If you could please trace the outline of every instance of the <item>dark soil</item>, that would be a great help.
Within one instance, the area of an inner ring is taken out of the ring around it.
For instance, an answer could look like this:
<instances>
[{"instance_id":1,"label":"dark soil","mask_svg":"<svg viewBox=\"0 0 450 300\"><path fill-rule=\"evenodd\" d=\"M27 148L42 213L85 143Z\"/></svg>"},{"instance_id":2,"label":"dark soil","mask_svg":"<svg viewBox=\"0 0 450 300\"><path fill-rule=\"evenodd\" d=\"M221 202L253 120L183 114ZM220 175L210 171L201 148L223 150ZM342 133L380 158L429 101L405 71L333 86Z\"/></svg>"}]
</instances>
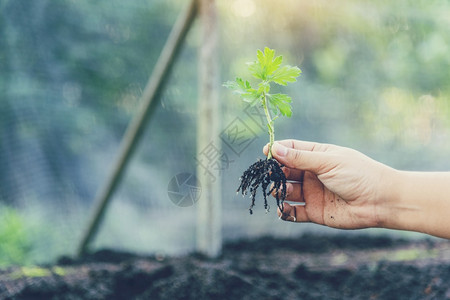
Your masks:
<instances>
[{"instance_id":1,"label":"dark soil","mask_svg":"<svg viewBox=\"0 0 450 300\"><path fill-rule=\"evenodd\" d=\"M247 169L240 178L240 184L237 190L237 193L241 192L243 196L250 192L251 204L248 211L252 214L258 188L261 187L264 201L264 208L268 211L270 207L267 201L267 196L273 192L275 195L276 203L281 212L283 211L283 203L286 198L286 178L280 164L273 158L269 159L259 160L250 166ZM273 183L270 188L269 187L271 183Z\"/></svg>"},{"instance_id":2,"label":"dark soil","mask_svg":"<svg viewBox=\"0 0 450 300\"><path fill-rule=\"evenodd\" d=\"M254 240L244 240L226 244L220 258L208 259L198 254L193 254L179 257L143 256L103 250L76 260L68 258L59 259L58 267L50 266L39 269L46 274L32 274L32 268L10 268L0 271L0 299L221 299L450 299L450 245L448 241L435 239L431 240L410 241L380 237L358 236L318 236L308 235L295 239L276 239L267 237Z\"/></svg>"}]
</instances>

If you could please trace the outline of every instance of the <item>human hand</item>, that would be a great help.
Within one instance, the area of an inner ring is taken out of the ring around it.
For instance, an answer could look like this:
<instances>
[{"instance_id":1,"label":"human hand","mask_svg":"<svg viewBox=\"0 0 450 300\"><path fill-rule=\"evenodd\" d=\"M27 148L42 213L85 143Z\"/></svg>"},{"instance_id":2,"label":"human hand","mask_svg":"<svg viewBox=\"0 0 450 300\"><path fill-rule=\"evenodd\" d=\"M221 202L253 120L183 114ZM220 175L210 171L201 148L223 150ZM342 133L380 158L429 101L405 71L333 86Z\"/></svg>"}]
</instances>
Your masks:
<instances>
[{"instance_id":1,"label":"human hand","mask_svg":"<svg viewBox=\"0 0 450 300\"><path fill-rule=\"evenodd\" d=\"M383 225L379 214L383 207L383 202L388 198L382 193L388 189L389 179L395 170L372 159L355 150L328 144L324 144L294 140L284 140L273 143L272 154L275 159L285 166L284 171L286 176L289 181L286 186L287 192L286 200L302 204L298 205L291 205L285 202L283 213L278 212L282 219L297 222L312 222L336 228L351 229L373 227L378 227ZM268 144L262 149L267 156L268 150Z\"/></svg>"}]
</instances>

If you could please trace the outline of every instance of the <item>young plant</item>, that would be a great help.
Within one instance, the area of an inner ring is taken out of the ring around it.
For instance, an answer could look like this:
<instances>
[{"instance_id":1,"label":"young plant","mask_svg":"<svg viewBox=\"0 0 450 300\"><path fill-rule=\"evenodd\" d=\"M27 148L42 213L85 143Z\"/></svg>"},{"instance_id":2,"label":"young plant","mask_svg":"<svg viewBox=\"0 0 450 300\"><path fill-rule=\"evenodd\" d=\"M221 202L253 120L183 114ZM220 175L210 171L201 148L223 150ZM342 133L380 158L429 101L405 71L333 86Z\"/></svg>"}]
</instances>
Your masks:
<instances>
[{"instance_id":1,"label":"young plant","mask_svg":"<svg viewBox=\"0 0 450 300\"><path fill-rule=\"evenodd\" d=\"M264 199L264 207L268 212L267 196L274 192L279 209L283 212L283 205L286 195L286 178L279 163L272 158L272 147L275 137L274 121L281 115L288 117L292 115L291 104L292 100L290 96L278 93L274 94L270 93L272 83L284 86L291 82L295 82L297 77L301 74L301 70L297 67L287 65L281 66L283 60L282 56L275 56L275 51L267 47L263 51L257 50L257 60L248 64L248 69L253 77L259 81L254 89L249 81L238 78L233 81L226 82L224 86L230 89L235 93L239 95L242 100L248 103L252 106L257 105L261 105L264 111L266 117L269 136L269 148L266 160L259 160L248 168L240 178L241 182L237 192L241 191L244 196L250 191L252 202L249 210L251 215L254 206L257 188L261 186ZM268 192L267 189L271 182L274 182L272 187Z\"/></svg>"}]
</instances>

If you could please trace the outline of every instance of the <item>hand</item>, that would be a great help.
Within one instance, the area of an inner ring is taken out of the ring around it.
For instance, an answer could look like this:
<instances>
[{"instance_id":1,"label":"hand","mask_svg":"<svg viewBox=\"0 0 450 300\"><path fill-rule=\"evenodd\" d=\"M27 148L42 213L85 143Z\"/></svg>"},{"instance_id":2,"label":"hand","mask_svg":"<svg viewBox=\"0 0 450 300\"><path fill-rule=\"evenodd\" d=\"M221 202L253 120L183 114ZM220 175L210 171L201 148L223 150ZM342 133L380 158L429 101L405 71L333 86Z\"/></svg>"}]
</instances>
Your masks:
<instances>
[{"instance_id":1,"label":"hand","mask_svg":"<svg viewBox=\"0 0 450 300\"><path fill-rule=\"evenodd\" d=\"M389 189L390 178L395 170L371 159L356 150L333 145L293 140L284 140L273 143L272 154L275 159L285 166L284 171L286 176L289 181L286 186L287 192L286 200L300 203L300 205L291 205L285 202L283 214L278 211L284 220L299 222L311 222L337 228L350 229L373 227L379 227L383 225L379 213L387 197L382 192ZM267 156L268 150L268 144L263 151Z\"/></svg>"}]
</instances>

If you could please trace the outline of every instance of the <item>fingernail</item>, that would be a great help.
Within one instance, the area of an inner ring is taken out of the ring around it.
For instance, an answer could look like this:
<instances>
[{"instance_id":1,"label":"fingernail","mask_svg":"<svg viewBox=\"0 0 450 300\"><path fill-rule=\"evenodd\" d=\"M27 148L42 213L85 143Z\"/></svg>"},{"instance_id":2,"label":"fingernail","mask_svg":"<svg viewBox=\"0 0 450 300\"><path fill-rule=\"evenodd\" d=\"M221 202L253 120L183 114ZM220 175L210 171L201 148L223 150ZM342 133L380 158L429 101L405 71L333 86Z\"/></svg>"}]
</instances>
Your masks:
<instances>
[{"instance_id":1,"label":"fingernail","mask_svg":"<svg viewBox=\"0 0 450 300\"><path fill-rule=\"evenodd\" d=\"M292 193L293 189L293 188L292 184L288 183L286 183L286 196L290 195Z\"/></svg>"},{"instance_id":2,"label":"fingernail","mask_svg":"<svg viewBox=\"0 0 450 300\"><path fill-rule=\"evenodd\" d=\"M275 151L275 152L278 156L283 157L287 155L288 149L288 148L278 143L274 143L273 147L272 145L272 150Z\"/></svg>"}]
</instances>

